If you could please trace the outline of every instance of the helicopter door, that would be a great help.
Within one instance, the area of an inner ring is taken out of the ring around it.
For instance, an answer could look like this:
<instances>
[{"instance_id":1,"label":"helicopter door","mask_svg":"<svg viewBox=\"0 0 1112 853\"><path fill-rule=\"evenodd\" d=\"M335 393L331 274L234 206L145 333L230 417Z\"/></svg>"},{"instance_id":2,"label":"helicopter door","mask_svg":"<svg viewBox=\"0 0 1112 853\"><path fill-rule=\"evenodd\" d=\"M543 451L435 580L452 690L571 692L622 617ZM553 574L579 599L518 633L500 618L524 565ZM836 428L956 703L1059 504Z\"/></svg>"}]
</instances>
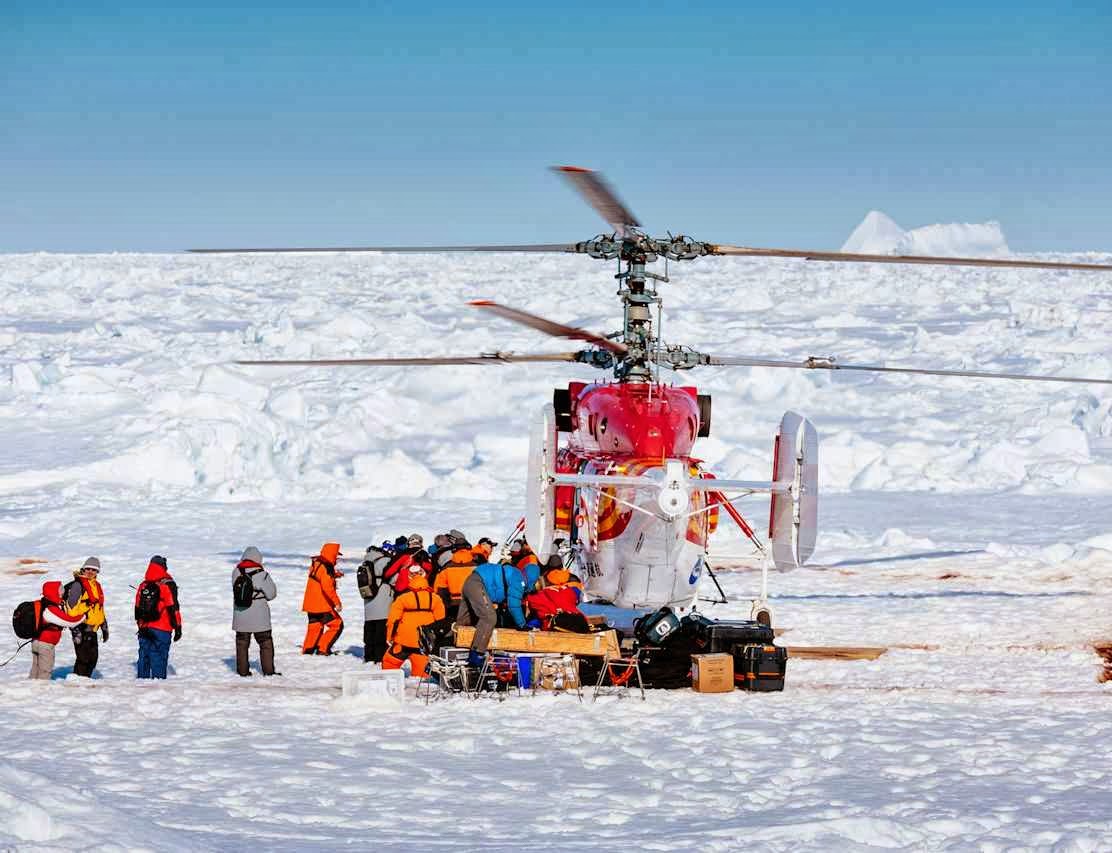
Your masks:
<instances>
[{"instance_id":1,"label":"helicopter door","mask_svg":"<svg viewBox=\"0 0 1112 853\"><path fill-rule=\"evenodd\" d=\"M555 413L552 404L547 404L540 409L535 417L531 428L526 490L526 539L543 566L552 552L555 536L555 488L549 477L556 469L557 437Z\"/></svg>"}]
</instances>

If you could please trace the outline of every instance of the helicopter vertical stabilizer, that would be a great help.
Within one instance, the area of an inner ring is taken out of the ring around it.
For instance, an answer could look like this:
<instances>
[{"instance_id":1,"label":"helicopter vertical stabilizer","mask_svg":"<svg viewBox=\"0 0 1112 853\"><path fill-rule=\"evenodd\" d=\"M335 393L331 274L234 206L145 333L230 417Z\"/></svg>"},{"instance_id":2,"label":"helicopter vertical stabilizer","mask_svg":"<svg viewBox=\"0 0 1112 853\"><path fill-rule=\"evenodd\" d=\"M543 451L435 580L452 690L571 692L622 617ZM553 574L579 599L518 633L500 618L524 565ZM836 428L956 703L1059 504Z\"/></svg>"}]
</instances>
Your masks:
<instances>
[{"instance_id":1,"label":"helicopter vertical stabilizer","mask_svg":"<svg viewBox=\"0 0 1112 853\"><path fill-rule=\"evenodd\" d=\"M776 567L782 569L799 567L806 563L814 551L817 533L817 467L818 435L812 423L795 412L788 411L783 416L774 447L773 482L786 483L788 491L773 491L771 498L769 535L772 545L772 555Z\"/></svg>"}]
</instances>

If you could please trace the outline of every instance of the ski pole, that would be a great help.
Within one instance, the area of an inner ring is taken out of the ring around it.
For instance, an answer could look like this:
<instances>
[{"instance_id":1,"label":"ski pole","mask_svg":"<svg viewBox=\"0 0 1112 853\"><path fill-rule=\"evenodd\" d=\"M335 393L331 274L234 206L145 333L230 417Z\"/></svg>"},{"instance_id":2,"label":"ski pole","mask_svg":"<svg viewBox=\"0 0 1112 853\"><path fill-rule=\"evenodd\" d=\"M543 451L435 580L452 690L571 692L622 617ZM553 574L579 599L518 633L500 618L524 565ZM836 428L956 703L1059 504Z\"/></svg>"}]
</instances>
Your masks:
<instances>
[{"instance_id":1,"label":"ski pole","mask_svg":"<svg viewBox=\"0 0 1112 853\"><path fill-rule=\"evenodd\" d=\"M15 658L23 648L33 641L29 639L24 642L18 646L15 652L6 660L0 663L0 667L5 666L15 659Z\"/></svg>"}]
</instances>

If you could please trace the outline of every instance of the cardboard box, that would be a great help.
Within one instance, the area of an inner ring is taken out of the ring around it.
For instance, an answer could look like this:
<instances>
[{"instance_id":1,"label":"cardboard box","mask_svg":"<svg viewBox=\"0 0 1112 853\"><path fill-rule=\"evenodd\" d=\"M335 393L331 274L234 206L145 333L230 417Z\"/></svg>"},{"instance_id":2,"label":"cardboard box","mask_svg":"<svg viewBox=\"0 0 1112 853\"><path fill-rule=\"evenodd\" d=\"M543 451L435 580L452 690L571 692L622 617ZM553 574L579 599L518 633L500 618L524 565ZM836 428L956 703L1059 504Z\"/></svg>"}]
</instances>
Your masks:
<instances>
[{"instance_id":1,"label":"cardboard box","mask_svg":"<svg viewBox=\"0 0 1112 853\"><path fill-rule=\"evenodd\" d=\"M731 692L734 688L734 662L732 654L718 653L711 654L700 654L692 656L692 687L696 692L709 693Z\"/></svg>"},{"instance_id":2,"label":"cardboard box","mask_svg":"<svg viewBox=\"0 0 1112 853\"><path fill-rule=\"evenodd\" d=\"M580 685L578 662L574 656L568 655L561 656L542 656L536 663L535 680L536 685L545 690L576 690Z\"/></svg>"}]
</instances>

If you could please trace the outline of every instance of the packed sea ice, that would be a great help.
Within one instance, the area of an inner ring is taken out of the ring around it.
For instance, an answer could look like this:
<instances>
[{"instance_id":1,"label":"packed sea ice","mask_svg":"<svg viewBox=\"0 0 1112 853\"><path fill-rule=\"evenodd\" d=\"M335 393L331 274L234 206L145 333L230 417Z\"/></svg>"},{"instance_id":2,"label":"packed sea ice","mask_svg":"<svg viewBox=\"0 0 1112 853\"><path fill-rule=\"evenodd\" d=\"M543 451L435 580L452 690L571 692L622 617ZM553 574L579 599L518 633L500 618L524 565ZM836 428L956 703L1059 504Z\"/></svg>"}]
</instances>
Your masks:
<instances>
[{"instance_id":1,"label":"packed sea ice","mask_svg":"<svg viewBox=\"0 0 1112 853\"><path fill-rule=\"evenodd\" d=\"M767 478L773 432L785 408L810 416L820 432L820 538L812 566L772 576L772 603L785 645L889 645L877 661L791 660L783 694L665 692L579 703L573 695L411 702L400 712L340 697L341 674L361 668L360 604L352 572L367 545L405 533L459 528L473 536L505 534L523 512L527 422L557 386L593 376L586 367L563 365L341 370L237 367L236 359L462 354L567 348L465 307L470 298L488 298L602 332L620 324L608 272L584 257L552 257L537 281L531 259L513 256L239 256L26 254L0 257L0 596L7 613L49 579L66 579L88 554L100 556L112 632L92 681L70 675L72 649L63 637L53 683L29 683L27 650L0 671L0 850L304 850L356 845L380 849L1112 850L1111 685L1099 685L1093 643L1112 635L1112 397L1103 386L714 367L674 377L714 396L712 434L696 450L721 477ZM672 268L665 295L664 338L718 354L792 358L833 354L846 362L1112 377L1112 279L1097 274L706 259ZM247 544L261 548L280 588L274 611L280 680L234 675L229 569ZM136 682L132 589L153 553L165 555L180 587L185 628L166 683ZM343 542L347 627L334 658L300 657L301 597L309 557L327 540ZM712 546L731 605L699 605L710 616L744 617L759 580L751 547L724 523ZM759 530L768 508L758 500L740 507Z\"/></svg>"}]
</instances>

